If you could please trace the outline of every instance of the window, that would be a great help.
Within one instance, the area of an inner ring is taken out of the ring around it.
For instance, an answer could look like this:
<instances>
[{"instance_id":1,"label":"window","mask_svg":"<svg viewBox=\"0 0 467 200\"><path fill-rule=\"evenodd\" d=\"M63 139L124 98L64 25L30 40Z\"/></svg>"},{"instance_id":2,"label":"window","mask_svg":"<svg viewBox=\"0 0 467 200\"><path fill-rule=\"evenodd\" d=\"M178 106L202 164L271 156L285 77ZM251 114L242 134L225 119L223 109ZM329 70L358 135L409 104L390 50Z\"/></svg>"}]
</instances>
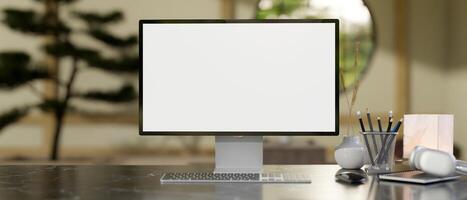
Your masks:
<instances>
[{"instance_id":1,"label":"window","mask_svg":"<svg viewBox=\"0 0 467 200\"><path fill-rule=\"evenodd\" d=\"M344 76L346 87L350 87L360 79L369 65L375 45L375 36L374 25L369 8L363 0L260 0L258 4L256 15L256 19L301 18L307 19L320 18L338 18L340 22L340 69ZM355 55L358 47L358 64L355 66Z\"/></svg>"}]
</instances>

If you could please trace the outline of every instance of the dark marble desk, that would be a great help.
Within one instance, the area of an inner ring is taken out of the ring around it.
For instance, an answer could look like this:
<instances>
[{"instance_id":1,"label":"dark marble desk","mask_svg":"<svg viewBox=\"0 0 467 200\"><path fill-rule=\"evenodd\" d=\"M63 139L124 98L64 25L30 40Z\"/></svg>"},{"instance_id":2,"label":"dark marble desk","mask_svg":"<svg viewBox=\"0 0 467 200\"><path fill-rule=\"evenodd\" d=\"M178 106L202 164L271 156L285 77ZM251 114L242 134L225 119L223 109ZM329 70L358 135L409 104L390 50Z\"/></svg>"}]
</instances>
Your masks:
<instances>
[{"instance_id":1,"label":"dark marble desk","mask_svg":"<svg viewBox=\"0 0 467 200\"><path fill-rule=\"evenodd\" d=\"M246 199L265 199L269 200L280 199L385 199L467 199L467 178L465 177L458 181L441 183L424 186L386 182L378 182L372 178L365 184L357 186L347 185L335 182L334 175L339 168L335 165L265 166L265 171L290 171L312 174L312 184L231 184L161 185L159 181L160 176L163 172L188 170L205 171L210 167L150 166L95 166L89 165L77 166L11 165L9 166L0 166L0 199L134 199L200 199L204 200L215 199L237 200Z\"/></svg>"}]
</instances>

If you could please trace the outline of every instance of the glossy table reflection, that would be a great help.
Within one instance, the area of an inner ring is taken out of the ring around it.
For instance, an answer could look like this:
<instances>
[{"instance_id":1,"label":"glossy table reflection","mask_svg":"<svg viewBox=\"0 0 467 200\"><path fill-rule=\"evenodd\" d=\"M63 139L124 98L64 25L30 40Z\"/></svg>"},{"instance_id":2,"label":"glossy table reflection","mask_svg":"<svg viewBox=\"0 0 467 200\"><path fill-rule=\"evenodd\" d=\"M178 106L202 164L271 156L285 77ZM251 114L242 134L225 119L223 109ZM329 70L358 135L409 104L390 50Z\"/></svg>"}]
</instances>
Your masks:
<instances>
[{"instance_id":1,"label":"glossy table reflection","mask_svg":"<svg viewBox=\"0 0 467 200\"><path fill-rule=\"evenodd\" d=\"M427 185L417 185L388 182L379 182L371 176L367 183L355 186L335 182L334 175L339 168L335 165L313 165L287 166L269 165L264 167L266 172L290 172L310 173L312 177L312 184L231 184L161 185L159 180L162 173L188 170L195 171L207 171L213 167L203 166L97 166L90 165L68 166L20 165L10 165L8 166L0 166L0 199L200 199L204 200L213 199L239 200L244 199L266 199L270 200L279 199L424 199L467 199L467 178L463 176L461 180Z\"/></svg>"}]
</instances>

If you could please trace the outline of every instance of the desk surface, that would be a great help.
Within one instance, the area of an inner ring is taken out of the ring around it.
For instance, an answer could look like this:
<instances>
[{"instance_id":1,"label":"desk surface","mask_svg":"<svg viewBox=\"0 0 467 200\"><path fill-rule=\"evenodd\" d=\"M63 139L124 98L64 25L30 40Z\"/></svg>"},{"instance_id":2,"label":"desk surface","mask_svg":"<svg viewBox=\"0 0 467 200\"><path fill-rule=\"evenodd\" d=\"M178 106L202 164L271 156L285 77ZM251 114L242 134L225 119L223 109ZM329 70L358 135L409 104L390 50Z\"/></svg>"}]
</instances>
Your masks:
<instances>
[{"instance_id":1,"label":"desk surface","mask_svg":"<svg viewBox=\"0 0 467 200\"><path fill-rule=\"evenodd\" d=\"M265 166L265 171L270 172L293 172L308 173L312 174L312 184L213 184L183 185L161 185L159 180L162 173L170 171L182 171L186 170L207 171L211 167L153 166L53 166L35 165L11 166L0 166L0 199L7 199L192 199L200 199L204 200L215 199L235 200L248 199L266 199L270 200L279 199L408 199L467 199L467 178L464 177L460 180L424 186L386 182L378 182L372 178L365 184L357 186L348 185L335 182L334 175L339 168L335 165L321 165L279 166L273 165Z\"/></svg>"}]
</instances>

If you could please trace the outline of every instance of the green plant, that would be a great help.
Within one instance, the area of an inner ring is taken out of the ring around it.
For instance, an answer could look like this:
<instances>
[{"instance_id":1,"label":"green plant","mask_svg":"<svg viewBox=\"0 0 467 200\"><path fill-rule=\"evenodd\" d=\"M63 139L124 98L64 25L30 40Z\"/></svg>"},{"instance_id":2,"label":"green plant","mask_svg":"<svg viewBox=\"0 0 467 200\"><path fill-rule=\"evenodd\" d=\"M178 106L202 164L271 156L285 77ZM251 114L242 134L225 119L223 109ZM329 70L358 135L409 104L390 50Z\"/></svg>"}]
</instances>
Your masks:
<instances>
[{"instance_id":1,"label":"green plant","mask_svg":"<svg viewBox=\"0 0 467 200\"><path fill-rule=\"evenodd\" d=\"M265 9L258 9L258 10L256 14L256 18L258 19L277 18L283 16L288 16L298 9L306 5L306 1L304 0L268 0L272 4Z\"/></svg>"},{"instance_id":2,"label":"green plant","mask_svg":"<svg viewBox=\"0 0 467 200\"><path fill-rule=\"evenodd\" d=\"M341 16L341 8L335 4L337 2L331 1L326 3L326 1L320 1L320 3L314 1L298 0L261 0L258 4L256 15L256 19L299 18L309 19L318 18L339 18L341 24L339 38L340 42L339 53L340 53L339 60L340 71L346 80L345 85L340 84L340 88L343 93L343 86L349 88L356 85L365 69L368 67L371 56L374 49L375 41L373 27L370 11L368 15L368 22L364 24L352 24L345 16ZM358 66L353 66L354 58L356 53L353 45L355 41L359 41L360 50L359 53L360 61ZM367 7L363 0L360 5ZM352 1L349 3L361 3L357 1ZM347 2L346 0L341 0L342 3ZM323 2L327 6L323 7ZM320 4L319 7L315 5Z\"/></svg>"},{"instance_id":3,"label":"green plant","mask_svg":"<svg viewBox=\"0 0 467 200\"><path fill-rule=\"evenodd\" d=\"M44 63L32 59L26 51L10 51L0 52L0 89L13 90L26 85L41 98L40 102L28 105L17 107L0 114L0 130L24 117L33 109L39 109L46 113L51 113L55 122L53 132L54 136L49 157L52 160L58 160L60 137L63 128L64 118L72 106L70 102L73 99L80 99L113 103L122 103L129 102L135 99L137 95L132 84L127 83L113 90L105 91L98 90L84 91L79 91L75 88L76 76L86 68L96 68L112 74L134 74L138 72L138 57L136 49L137 37L133 35L123 37L112 34L109 30L109 26L122 20L124 15L119 11L113 11L106 13L88 12L66 9L61 9L79 0L33 0L38 4L46 8L41 12L31 9L8 8L3 10L3 23L13 30L25 34L44 38L44 43L40 49L47 55ZM73 40L75 35L84 35L100 42L106 46L105 48L97 48L81 46ZM64 80L58 76L58 72L65 66L62 61L71 60L71 71L68 77ZM74 17L68 20L78 20L85 24L85 28L72 27L70 22L61 17L64 12ZM41 80L46 83L46 88L51 89L48 93L35 89L31 82ZM112 56L104 56L103 51L112 52Z\"/></svg>"}]
</instances>

